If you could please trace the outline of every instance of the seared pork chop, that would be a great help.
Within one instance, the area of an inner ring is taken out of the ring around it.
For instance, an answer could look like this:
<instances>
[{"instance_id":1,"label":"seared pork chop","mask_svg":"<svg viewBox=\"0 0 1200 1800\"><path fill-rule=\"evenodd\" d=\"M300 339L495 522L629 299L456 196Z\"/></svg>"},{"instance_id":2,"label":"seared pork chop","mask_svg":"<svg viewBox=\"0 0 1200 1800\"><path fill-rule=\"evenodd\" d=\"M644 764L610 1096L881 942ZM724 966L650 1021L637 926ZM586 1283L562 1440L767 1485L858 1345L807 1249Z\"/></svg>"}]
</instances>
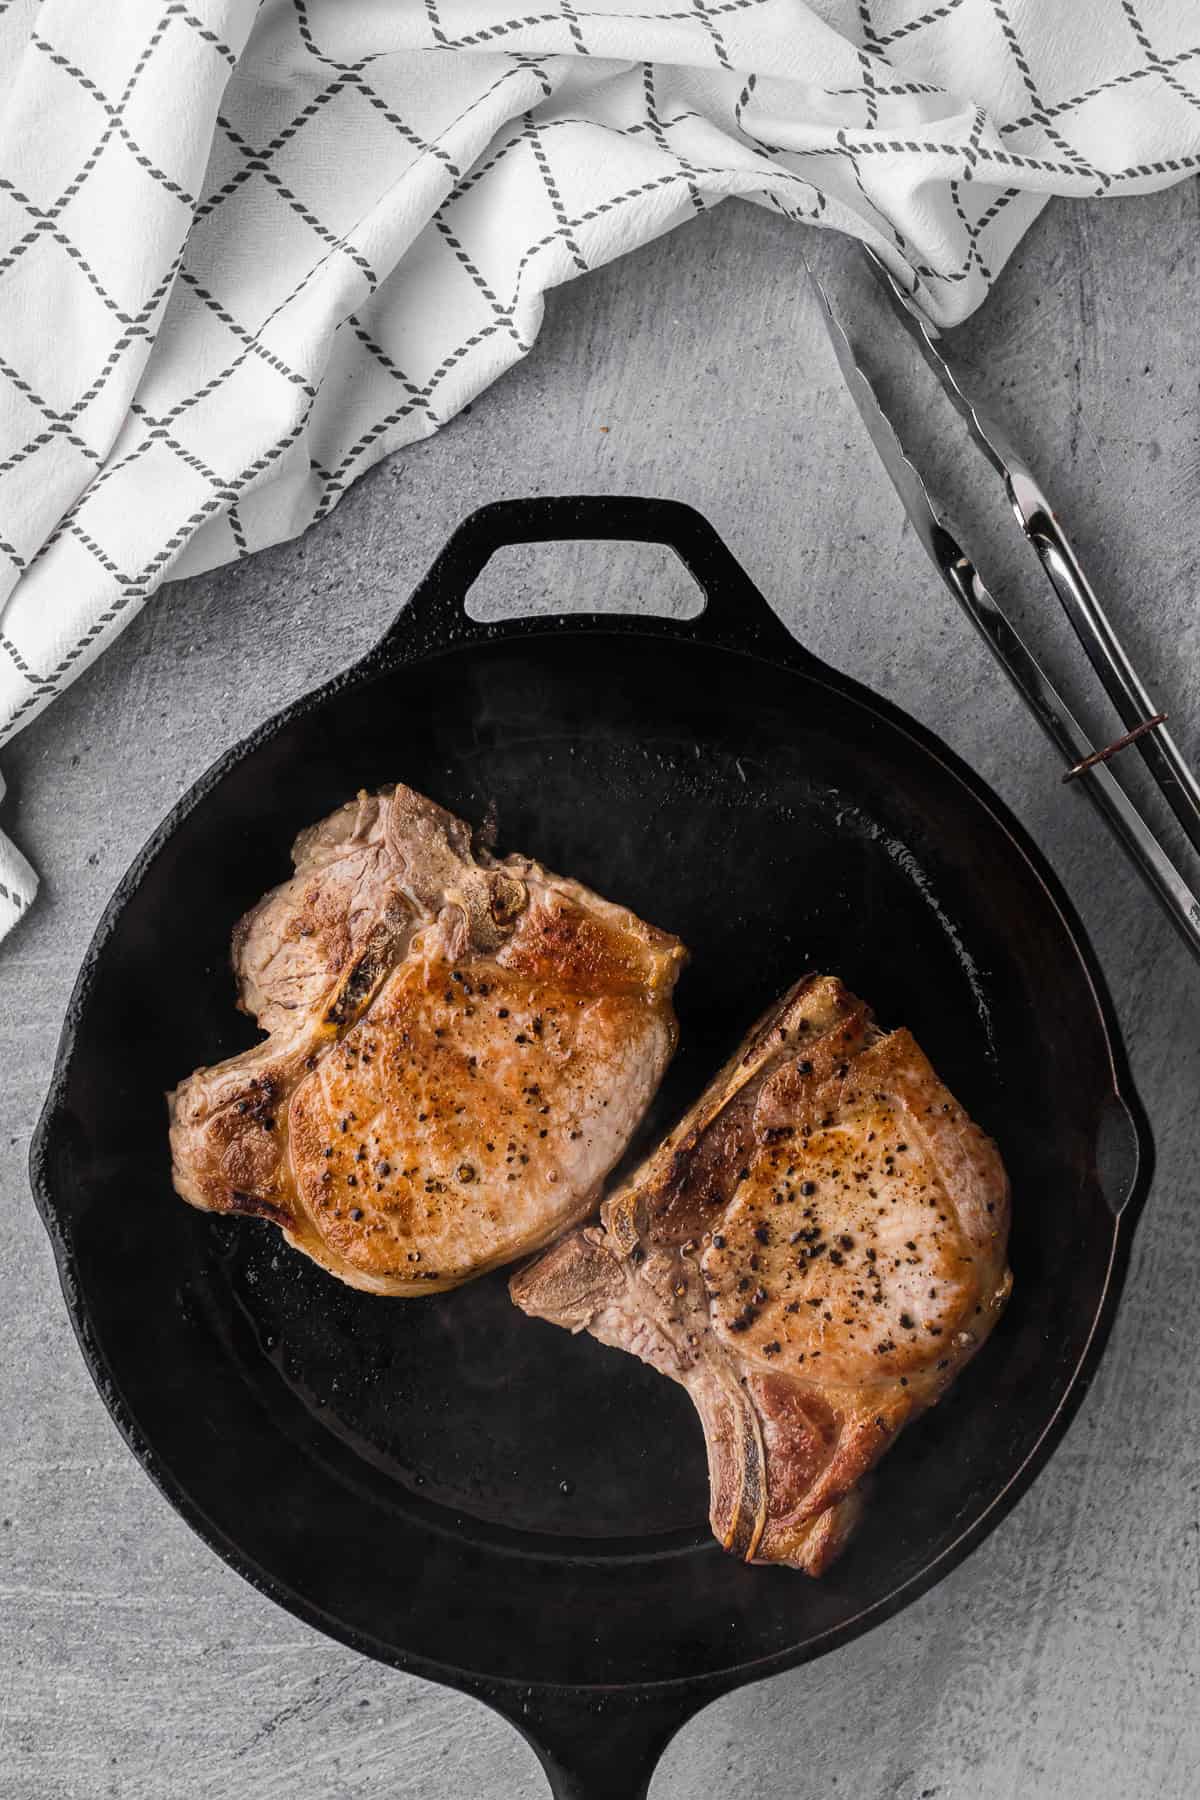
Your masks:
<instances>
[{"instance_id":1,"label":"seared pork chop","mask_svg":"<svg viewBox=\"0 0 1200 1800\"><path fill-rule=\"evenodd\" d=\"M808 977L771 1011L659 1150L602 1208L602 1223L574 1231L511 1279L512 1298L527 1312L633 1353L686 1387L701 1417L709 1453L712 1528L723 1546L750 1562L783 1562L817 1576L839 1553L862 1511L862 1480L908 1421L938 1400L990 1332L1008 1298L1009 1187L997 1150L949 1095L908 1031L879 1032L866 1006L831 977Z\"/></svg>"},{"instance_id":2,"label":"seared pork chop","mask_svg":"<svg viewBox=\"0 0 1200 1800\"><path fill-rule=\"evenodd\" d=\"M405 787L353 800L296 840L293 877L264 898L235 928L232 952L241 1005L270 1035L249 1052L191 1075L170 1097L173 1174L178 1193L197 1207L267 1217L299 1249L350 1285L396 1296L440 1291L538 1248L591 1211L658 1086L678 1039L671 996L685 953L678 940L520 855L500 859L472 850L469 826Z\"/></svg>"}]
</instances>

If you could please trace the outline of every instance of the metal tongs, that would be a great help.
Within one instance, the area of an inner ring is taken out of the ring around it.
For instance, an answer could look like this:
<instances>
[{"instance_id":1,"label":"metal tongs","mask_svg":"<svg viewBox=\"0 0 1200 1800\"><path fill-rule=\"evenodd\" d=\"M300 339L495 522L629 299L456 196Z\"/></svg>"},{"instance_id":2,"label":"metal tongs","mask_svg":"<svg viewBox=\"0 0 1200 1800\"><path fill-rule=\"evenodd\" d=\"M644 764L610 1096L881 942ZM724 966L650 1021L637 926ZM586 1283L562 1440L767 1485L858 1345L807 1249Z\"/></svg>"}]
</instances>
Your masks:
<instances>
[{"instance_id":1,"label":"metal tongs","mask_svg":"<svg viewBox=\"0 0 1200 1800\"><path fill-rule=\"evenodd\" d=\"M1047 735L1068 761L1063 780L1078 778L1192 952L1200 960L1200 902L1110 769L1109 759L1135 744L1193 847L1200 852L1200 785L1131 663L1035 477L991 420L969 399L935 342L932 328L879 259L866 252L900 318L985 457L1001 477L1019 525L1034 548L1079 639L1124 725L1126 734L1097 750L1031 651L989 593L973 563L947 527L856 356L849 337L818 278L809 270L845 382L919 539L946 585L977 629Z\"/></svg>"}]
</instances>

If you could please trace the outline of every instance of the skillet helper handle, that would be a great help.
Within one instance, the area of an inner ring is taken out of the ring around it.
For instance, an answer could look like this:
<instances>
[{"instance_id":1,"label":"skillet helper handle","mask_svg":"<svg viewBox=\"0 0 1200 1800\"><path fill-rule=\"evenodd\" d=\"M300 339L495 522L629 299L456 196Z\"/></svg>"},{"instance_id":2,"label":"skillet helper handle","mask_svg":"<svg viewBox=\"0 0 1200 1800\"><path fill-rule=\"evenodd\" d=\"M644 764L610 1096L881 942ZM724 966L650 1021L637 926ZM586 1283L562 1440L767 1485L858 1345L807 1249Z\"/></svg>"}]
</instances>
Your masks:
<instances>
[{"instance_id":1,"label":"skillet helper handle","mask_svg":"<svg viewBox=\"0 0 1200 1800\"><path fill-rule=\"evenodd\" d=\"M530 1694L525 1704L488 1695L489 1702L517 1727L536 1753L547 1776L555 1800L646 1800L651 1780L664 1749L680 1728L714 1695L700 1697L675 1694L639 1696L628 1692L576 1693L569 1691Z\"/></svg>"},{"instance_id":2,"label":"skillet helper handle","mask_svg":"<svg viewBox=\"0 0 1200 1800\"><path fill-rule=\"evenodd\" d=\"M560 622L552 615L529 621L485 625L471 619L464 609L468 592L494 553L510 545L564 541L618 541L656 543L674 550L705 596L704 613L690 621L659 621L660 628L686 639L798 661L810 660L708 521L691 506L676 500L626 496L557 496L495 501L470 514L452 535L407 604L383 636L373 654L388 661L434 654L458 643L511 635L521 628L551 633ZM606 615L605 625L644 630L646 615Z\"/></svg>"}]
</instances>

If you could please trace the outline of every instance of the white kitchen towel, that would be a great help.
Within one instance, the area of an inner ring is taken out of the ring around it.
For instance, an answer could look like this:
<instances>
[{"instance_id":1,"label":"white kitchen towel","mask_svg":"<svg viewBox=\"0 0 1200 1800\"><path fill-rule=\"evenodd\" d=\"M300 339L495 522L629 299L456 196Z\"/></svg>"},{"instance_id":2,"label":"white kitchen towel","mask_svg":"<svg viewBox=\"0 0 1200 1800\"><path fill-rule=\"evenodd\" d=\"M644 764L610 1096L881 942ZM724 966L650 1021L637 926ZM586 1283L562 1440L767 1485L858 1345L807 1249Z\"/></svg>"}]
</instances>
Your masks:
<instances>
[{"instance_id":1,"label":"white kitchen towel","mask_svg":"<svg viewBox=\"0 0 1200 1800\"><path fill-rule=\"evenodd\" d=\"M534 344L546 292L736 194L873 244L942 325L962 319L978 302L1048 195L1136 194L1182 178L1200 166L1200 7L1195 0L760 0L524 0L341 0L0 0L0 743L17 731L97 655L168 575L191 574L296 534L326 514L357 475L391 450L431 433ZM35 891L28 866L0 837L0 934Z\"/></svg>"}]
</instances>

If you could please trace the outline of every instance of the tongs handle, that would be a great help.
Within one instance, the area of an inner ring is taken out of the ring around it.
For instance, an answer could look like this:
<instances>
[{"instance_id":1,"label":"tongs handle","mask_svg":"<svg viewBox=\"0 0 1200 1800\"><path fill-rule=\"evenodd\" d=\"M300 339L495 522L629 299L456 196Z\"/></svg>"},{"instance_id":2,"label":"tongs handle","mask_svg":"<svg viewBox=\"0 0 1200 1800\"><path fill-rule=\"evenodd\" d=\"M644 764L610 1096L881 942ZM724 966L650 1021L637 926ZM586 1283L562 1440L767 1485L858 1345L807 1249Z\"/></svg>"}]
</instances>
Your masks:
<instances>
[{"instance_id":1,"label":"tongs handle","mask_svg":"<svg viewBox=\"0 0 1200 1800\"><path fill-rule=\"evenodd\" d=\"M1120 642L1071 545L1032 475L1023 466L1010 466L1009 492L1018 520L1037 553L1077 635L1123 723L1132 732L1158 711ZM1200 784L1165 723L1140 735L1135 744L1193 847L1200 853Z\"/></svg>"},{"instance_id":2,"label":"tongs handle","mask_svg":"<svg viewBox=\"0 0 1200 1800\"><path fill-rule=\"evenodd\" d=\"M1091 761L1091 746L1082 728L1037 661L998 608L973 565L946 533L942 532L946 554L941 563L941 575L1053 744L1074 764ZM1096 760L1086 773L1085 792L1138 868L1191 953L1200 961L1200 902L1156 838L1104 760Z\"/></svg>"},{"instance_id":3,"label":"tongs handle","mask_svg":"<svg viewBox=\"0 0 1200 1800\"><path fill-rule=\"evenodd\" d=\"M831 341L849 392L922 545L947 587L971 620L1049 738L1064 755L1071 771L1086 769L1081 784L1147 882L1193 955L1200 961L1200 901L1150 830L1108 765L1110 751L1096 753L1062 696L986 587L975 566L938 511L916 467L907 453L820 281L809 270ZM996 463L998 454L989 440L985 440L989 459Z\"/></svg>"},{"instance_id":4,"label":"tongs handle","mask_svg":"<svg viewBox=\"0 0 1200 1800\"><path fill-rule=\"evenodd\" d=\"M984 455L1001 477L1018 524L1035 549L1078 638L1116 710L1157 784L1194 848L1200 853L1200 783L1170 732L1160 719L1151 730L1144 727L1159 711L1132 664L1051 505L1026 462L992 418L963 389L951 364L941 354L930 325L881 260L869 249L867 257L890 298L899 317Z\"/></svg>"}]
</instances>

